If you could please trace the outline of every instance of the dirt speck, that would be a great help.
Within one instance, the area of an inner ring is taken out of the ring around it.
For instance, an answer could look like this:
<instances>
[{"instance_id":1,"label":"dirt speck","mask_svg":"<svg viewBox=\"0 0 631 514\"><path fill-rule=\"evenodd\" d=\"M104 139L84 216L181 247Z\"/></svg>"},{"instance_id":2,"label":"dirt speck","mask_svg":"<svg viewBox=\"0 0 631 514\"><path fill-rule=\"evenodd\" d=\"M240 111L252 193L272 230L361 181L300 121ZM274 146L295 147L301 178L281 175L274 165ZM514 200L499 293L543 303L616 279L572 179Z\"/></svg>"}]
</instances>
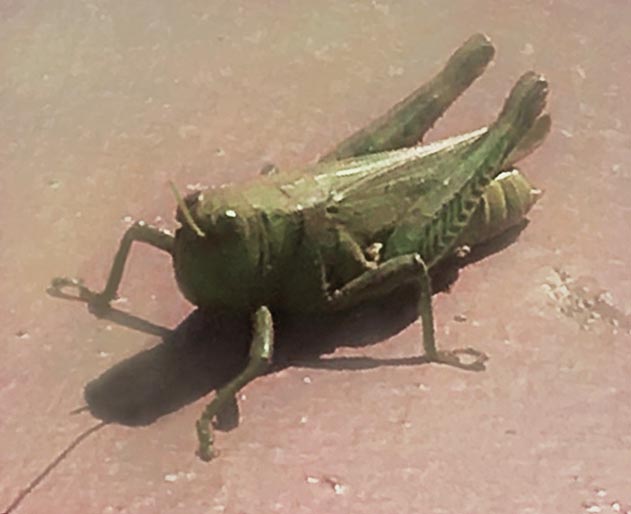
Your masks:
<instances>
[{"instance_id":1,"label":"dirt speck","mask_svg":"<svg viewBox=\"0 0 631 514\"><path fill-rule=\"evenodd\" d=\"M599 286L594 278L586 276L575 278L562 269L555 268L546 281L544 287L550 299L561 313L577 322L583 330L596 331L608 330L615 334L620 330L628 332L631 330L631 317L614 305L611 293Z\"/></svg>"}]
</instances>

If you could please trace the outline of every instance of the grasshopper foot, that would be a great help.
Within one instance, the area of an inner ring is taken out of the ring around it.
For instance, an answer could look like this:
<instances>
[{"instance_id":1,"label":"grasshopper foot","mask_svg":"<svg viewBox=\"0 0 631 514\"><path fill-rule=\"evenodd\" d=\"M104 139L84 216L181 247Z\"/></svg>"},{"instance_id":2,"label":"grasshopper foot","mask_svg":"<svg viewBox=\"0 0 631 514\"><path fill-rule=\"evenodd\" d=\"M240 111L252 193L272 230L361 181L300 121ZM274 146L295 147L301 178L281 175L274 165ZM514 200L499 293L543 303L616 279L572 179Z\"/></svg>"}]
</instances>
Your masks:
<instances>
[{"instance_id":1,"label":"grasshopper foot","mask_svg":"<svg viewBox=\"0 0 631 514\"><path fill-rule=\"evenodd\" d=\"M82 279L62 277L55 277L52 281L47 291L50 295L58 297L80 301L87 303L89 311L97 316L103 316L110 308L110 303L111 299L101 293L96 293L87 288L83 283ZM65 291L69 289L74 289L77 294L71 294Z\"/></svg>"},{"instance_id":2,"label":"grasshopper foot","mask_svg":"<svg viewBox=\"0 0 631 514\"><path fill-rule=\"evenodd\" d=\"M239 409L236 397L231 396L222 401L215 399L196 422L196 429L199 443L198 447L197 454L202 460L207 462L218 456L219 452L214 449L214 429L225 431L231 430L237 426L239 422Z\"/></svg>"},{"instance_id":3,"label":"grasshopper foot","mask_svg":"<svg viewBox=\"0 0 631 514\"><path fill-rule=\"evenodd\" d=\"M431 360L438 363L445 364L463 369L465 370L478 372L486 369L485 363L488 359L488 355L483 352L470 348L463 348L450 351L438 351L434 357ZM464 355L464 359L460 357Z\"/></svg>"},{"instance_id":4,"label":"grasshopper foot","mask_svg":"<svg viewBox=\"0 0 631 514\"><path fill-rule=\"evenodd\" d=\"M213 446L214 438L210 422L207 418L203 417L196 422L196 427L199 444L197 454L201 460L208 462L218 455Z\"/></svg>"}]
</instances>

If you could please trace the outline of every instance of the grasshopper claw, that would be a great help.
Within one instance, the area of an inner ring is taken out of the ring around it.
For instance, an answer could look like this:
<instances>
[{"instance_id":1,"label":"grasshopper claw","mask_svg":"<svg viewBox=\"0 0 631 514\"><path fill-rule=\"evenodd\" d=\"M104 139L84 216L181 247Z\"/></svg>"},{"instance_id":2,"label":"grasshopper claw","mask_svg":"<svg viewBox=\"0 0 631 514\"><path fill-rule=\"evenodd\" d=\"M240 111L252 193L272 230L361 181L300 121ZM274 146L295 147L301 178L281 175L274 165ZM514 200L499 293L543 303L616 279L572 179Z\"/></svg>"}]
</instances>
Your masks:
<instances>
[{"instance_id":1,"label":"grasshopper claw","mask_svg":"<svg viewBox=\"0 0 631 514\"><path fill-rule=\"evenodd\" d=\"M212 429L209 422L204 419L201 419L196 422L196 428L198 436L199 444L197 452L196 452L200 459L207 462L213 459L217 454L213 447L214 438L212 433Z\"/></svg>"},{"instance_id":2,"label":"grasshopper claw","mask_svg":"<svg viewBox=\"0 0 631 514\"><path fill-rule=\"evenodd\" d=\"M440 363L449 365L470 371L484 371L486 368L485 364L488 359L488 355L483 352L470 348L463 348L450 351L439 351L433 361ZM460 358L460 354L474 358L473 362L466 362Z\"/></svg>"},{"instance_id":3,"label":"grasshopper claw","mask_svg":"<svg viewBox=\"0 0 631 514\"><path fill-rule=\"evenodd\" d=\"M50 295L69 299L73 299L83 301L87 301L86 293L87 289L83 284L83 280L81 279L64 277L56 277L51 280L51 283L47 291ZM68 289L75 289L77 293L75 296L64 291Z\"/></svg>"},{"instance_id":4,"label":"grasshopper claw","mask_svg":"<svg viewBox=\"0 0 631 514\"><path fill-rule=\"evenodd\" d=\"M53 296L80 301L87 303L89 311L95 315L100 316L107 312L110 308L110 300L102 294L93 292L85 286L82 279L63 277L55 277L52 280L47 292ZM76 294L65 292L69 289L74 289Z\"/></svg>"}]
</instances>

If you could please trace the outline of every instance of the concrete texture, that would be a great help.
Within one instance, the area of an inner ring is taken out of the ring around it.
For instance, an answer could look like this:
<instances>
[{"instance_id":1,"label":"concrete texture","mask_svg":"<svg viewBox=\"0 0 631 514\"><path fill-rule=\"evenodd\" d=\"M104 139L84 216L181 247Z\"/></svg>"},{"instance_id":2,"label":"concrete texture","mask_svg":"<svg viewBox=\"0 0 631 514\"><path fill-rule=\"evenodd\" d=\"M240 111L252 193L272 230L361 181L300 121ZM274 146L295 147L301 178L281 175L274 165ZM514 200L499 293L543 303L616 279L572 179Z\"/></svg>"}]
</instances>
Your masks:
<instances>
[{"instance_id":1,"label":"concrete texture","mask_svg":"<svg viewBox=\"0 0 631 514\"><path fill-rule=\"evenodd\" d=\"M625 2L510 1L236 2L45 2L10 0L0 4L0 302L2 315L0 373L0 508L22 513L389 513L598 513L631 512L630 345L631 276L626 242L631 199L631 102L628 96L631 6ZM253 178L266 160L287 168L308 162L428 79L462 41L475 32L487 32L498 49L496 63L438 124L429 139L465 132L493 119L514 80L528 68L544 73L550 82L554 129L546 144L521 167L546 194L530 215L531 222L514 245L466 267L449 291L434 296L439 343L443 348L475 347L491 355L485 371L477 374L418 361L420 326L412 321L410 295L325 320L288 320L280 325L279 363L275 371L247 386L241 399L239 427L216 436L221 457L207 465L195 457L194 423L213 388L240 366L248 344L243 320L200 317L177 291L167 256L135 246L113 319L96 320L82 304L46 296L45 289L54 275L79 275L95 288L103 283L120 236L133 218L173 228L174 203L166 184L219 184ZM112 423L88 433L102 418ZM70 413L87 403L93 412ZM31 482L49 466L42 480Z\"/></svg>"}]
</instances>

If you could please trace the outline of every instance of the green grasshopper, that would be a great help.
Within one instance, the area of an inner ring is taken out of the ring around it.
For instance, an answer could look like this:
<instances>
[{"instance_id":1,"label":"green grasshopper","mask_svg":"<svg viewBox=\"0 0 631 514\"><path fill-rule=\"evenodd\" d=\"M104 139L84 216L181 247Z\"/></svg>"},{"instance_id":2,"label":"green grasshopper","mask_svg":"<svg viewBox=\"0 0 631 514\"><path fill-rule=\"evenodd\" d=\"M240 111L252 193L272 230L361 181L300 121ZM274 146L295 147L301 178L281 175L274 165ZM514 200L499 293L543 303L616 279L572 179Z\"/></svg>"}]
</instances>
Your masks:
<instances>
[{"instance_id":1,"label":"green grasshopper","mask_svg":"<svg viewBox=\"0 0 631 514\"><path fill-rule=\"evenodd\" d=\"M176 219L181 225L174 236L141 222L134 223L123 236L104 290L98 294L87 289L79 279L55 278L51 286L56 290L71 286L96 311L107 309L117 293L131 244L138 240L171 254L178 284L186 299L205 310L220 309L251 313L253 335L247 367L218 391L197 422L200 456L207 461L214 455L211 422L227 403L233 402L238 391L268 368L274 348L273 312L336 312L385 295L406 284L418 284L418 312L423 328L422 342L426 360L478 370L487 356L471 350L438 351L435 343L429 271L461 247L479 244L521 221L538 194L511 165L541 144L550 127L550 117L543 113L547 91L546 80L531 71L522 76L513 88L497 120L486 128L424 146L417 144L450 104L481 74L494 55L494 48L484 35L474 35L457 50L440 73L376 121L348 138L314 165L295 172L279 172L272 168L256 181L193 193L182 199L174 188L178 205ZM477 357L472 365L460 361L459 353L471 353Z\"/></svg>"}]
</instances>

